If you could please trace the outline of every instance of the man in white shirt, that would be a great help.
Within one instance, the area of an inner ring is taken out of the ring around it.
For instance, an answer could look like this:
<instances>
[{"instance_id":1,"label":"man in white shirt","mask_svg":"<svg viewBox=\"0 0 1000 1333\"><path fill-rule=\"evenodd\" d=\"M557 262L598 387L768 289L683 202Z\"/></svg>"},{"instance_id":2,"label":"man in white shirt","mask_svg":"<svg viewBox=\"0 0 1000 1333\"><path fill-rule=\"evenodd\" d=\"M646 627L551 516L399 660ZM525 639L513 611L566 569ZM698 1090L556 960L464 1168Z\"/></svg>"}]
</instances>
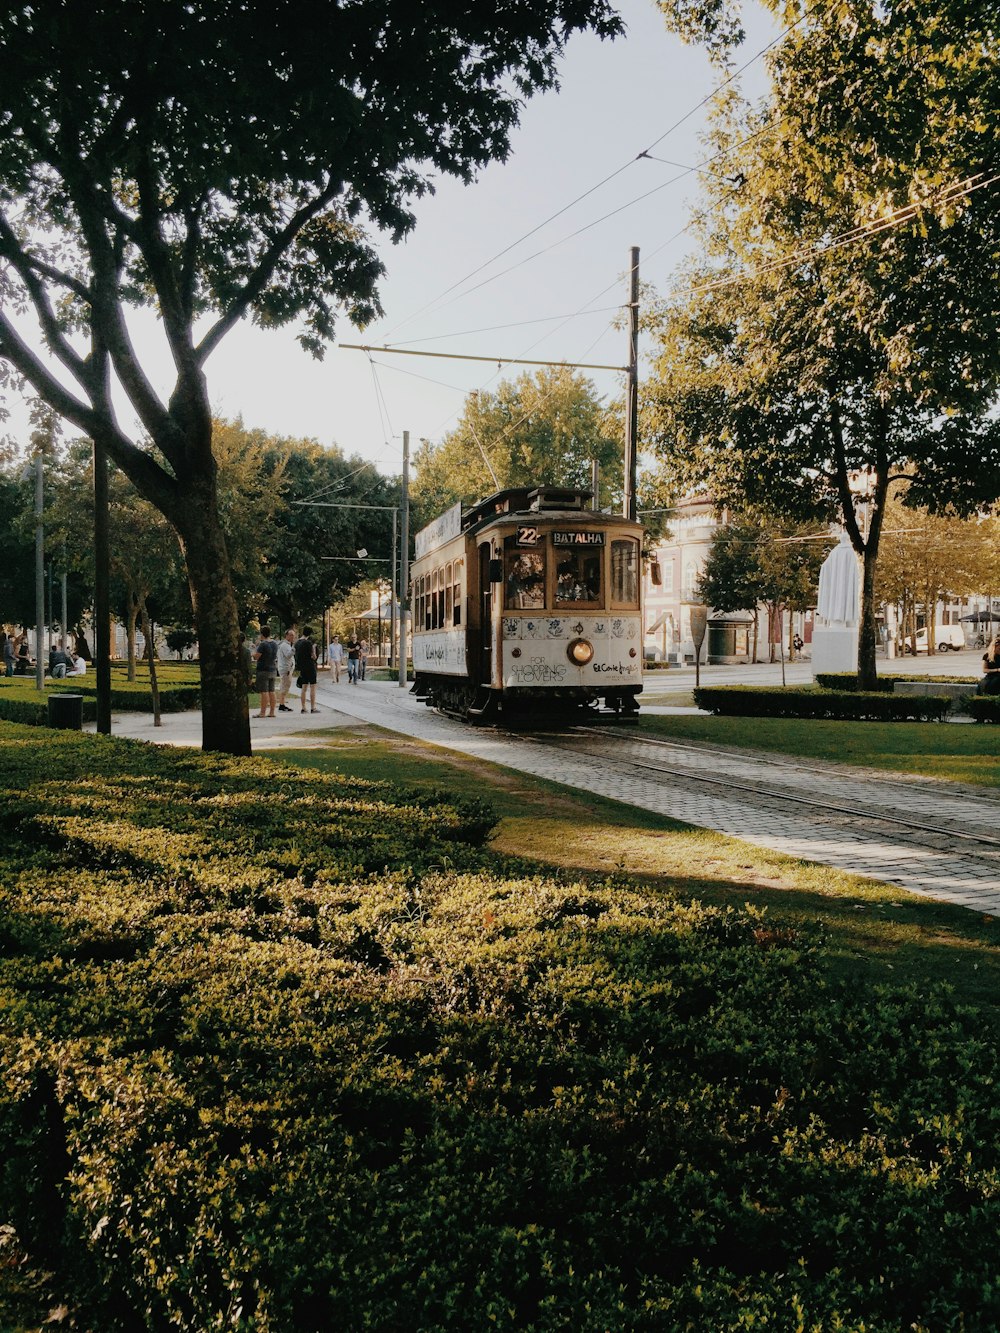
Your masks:
<instances>
[{"instance_id":1,"label":"man in white shirt","mask_svg":"<svg viewBox=\"0 0 1000 1333\"><path fill-rule=\"evenodd\" d=\"M292 711L286 704L287 697L290 691L292 675L295 661L294 646L296 635L294 629L289 628L277 646L278 698L278 711Z\"/></svg>"},{"instance_id":2,"label":"man in white shirt","mask_svg":"<svg viewBox=\"0 0 1000 1333\"><path fill-rule=\"evenodd\" d=\"M77 655L70 650L66 651L70 658L72 665L66 669L66 677L82 677L86 675L87 667L85 659L81 656Z\"/></svg>"},{"instance_id":3,"label":"man in white shirt","mask_svg":"<svg viewBox=\"0 0 1000 1333\"><path fill-rule=\"evenodd\" d=\"M339 684L344 655L344 650L339 635L334 634L328 651L331 673L335 682Z\"/></svg>"}]
</instances>

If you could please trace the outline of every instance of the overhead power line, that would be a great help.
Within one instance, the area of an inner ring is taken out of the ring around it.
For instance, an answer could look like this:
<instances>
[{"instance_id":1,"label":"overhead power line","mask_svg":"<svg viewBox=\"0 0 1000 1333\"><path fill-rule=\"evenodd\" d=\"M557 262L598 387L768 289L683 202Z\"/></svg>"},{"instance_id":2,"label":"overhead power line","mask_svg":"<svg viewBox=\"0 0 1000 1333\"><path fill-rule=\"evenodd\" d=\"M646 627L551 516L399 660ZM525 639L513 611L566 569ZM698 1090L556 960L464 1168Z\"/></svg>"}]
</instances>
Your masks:
<instances>
[{"instance_id":1,"label":"overhead power line","mask_svg":"<svg viewBox=\"0 0 1000 1333\"><path fill-rule=\"evenodd\" d=\"M883 217L855 227L824 242L813 243L782 259L726 277L670 292L667 299L674 299L727 287L821 257L848 246L864 241L905 224L929 208L958 200L1000 181L1000 174L981 180L983 173L978 174L947 186L940 192L921 202L904 205Z\"/></svg>"},{"instance_id":2,"label":"overhead power line","mask_svg":"<svg viewBox=\"0 0 1000 1333\"><path fill-rule=\"evenodd\" d=\"M652 151L687 121L807 19L819 8L824 0L817 0L786 28L722 81L646 147L593 185L478 265L387 331L386 338L435 305L581 202L616 178L636 162L645 159L653 160ZM673 183L699 168L688 168L679 176L657 189ZM481 284L470 291L478 290Z\"/></svg>"}]
</instances>

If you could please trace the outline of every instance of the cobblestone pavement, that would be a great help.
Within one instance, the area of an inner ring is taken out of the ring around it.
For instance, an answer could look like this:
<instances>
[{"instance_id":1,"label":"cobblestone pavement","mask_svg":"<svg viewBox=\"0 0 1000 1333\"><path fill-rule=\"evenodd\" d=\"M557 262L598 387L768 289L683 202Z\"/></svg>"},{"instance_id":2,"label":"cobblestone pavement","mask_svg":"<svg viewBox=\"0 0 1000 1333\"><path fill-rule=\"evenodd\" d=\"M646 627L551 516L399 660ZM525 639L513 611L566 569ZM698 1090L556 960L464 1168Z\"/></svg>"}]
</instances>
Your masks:
<instances>
[{"instance_id":1,"label":"cobblestone pavement","mask_svg":"<svg viewBox=\"0 0 1000 1333\"><path fill-rule=\"evenodd\" d=\"M795 856L887 882L992 915L1000 915L1000 800L990 792L921 780L894 779L842 765L805 765L778 757L671 743L649 744L628 733L531 737L479 730L434 713L397 685L370 681L359 686L321 685L322 701L356 718L493 762Z\"/></svg>"},{"instance_id":2,"label":"cobblestone pavement","mask_svg":"<svg viewBox=\"0 0 1000 1333\"><path fill-rule=\"evenodd\" d=\"M644 742L628 731L533 737L473 728L432 711L395 683L370 680L359 685L333 684L320 675L317 715L293 712L251 723L255 751L323 744L318 730L359 722L376 725L497 764L646 809L669 818L737 837L753 844L890 883L992 915L1000 915L1000 798L991 792L921 779L894 778L846 765L804 764L792 759L678 742ZM153 730L151 718L116 714L113 732L167 744L200 744L200 713L164 715L163 727Z\"/></svg>"}]
</instances>

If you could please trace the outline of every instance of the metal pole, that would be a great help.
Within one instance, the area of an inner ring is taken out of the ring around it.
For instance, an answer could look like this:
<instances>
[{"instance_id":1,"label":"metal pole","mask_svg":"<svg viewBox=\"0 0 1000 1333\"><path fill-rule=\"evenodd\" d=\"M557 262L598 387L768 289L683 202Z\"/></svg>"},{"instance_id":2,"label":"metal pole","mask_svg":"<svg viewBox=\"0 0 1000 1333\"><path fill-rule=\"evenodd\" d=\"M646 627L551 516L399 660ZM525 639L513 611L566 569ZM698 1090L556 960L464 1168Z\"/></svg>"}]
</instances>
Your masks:
<instances>
[{"instance_id":1,"label":"metal pole","mask_svg":"<svg viewBox=\"0 0 1000 1333\"><path fill-rule=\"evenodd\" d=\"M111 735L111 643L109 521L109 488L106 448L94 437L93 444L94 495L95 573L94 642L94 661L96 678L97 732Z\"/></svg>"},{"instance_id":2,"label":"metal pole","mask_svg":"<svg viewBox=\"0 0 1000 1333\"><path fill-rule=\"evenodd\" d=\"M400 640L398 670L398 683L401 688L407 685L407 640L409 563L408 558L409 528L409 501L408 497L409 475L409 431L403 431L403 463L401 505L400 582L399 600L400 614Z\"/></svg>"},{"instance_id":3,"label":"metal pole","mask_svg":"<svg viewBox=\"0 0 1000 1333\"><path fill-rule=\"evenodd\" d=\"M625 452L623 514L627 520L636 521L636 515L638 380L638 313L639 291L639 247L632 247L631 252L628 315L629 347L625 402Z\"/></svg>"},{"instance_id":4,"label":"metal pole","mask_svg":"<svg viewBox=\"0 0 1000 1333\"><path fill-rule=\"evenodd\" d=\"M61 587L61 619L63 647L68 646L68 624L67 589L67 577L66 548L64 543L63 548Z\"/></svg>"},{"instance_id":5,"label":"metal pole","mask_svg":"<svg viewBox=\"0 0 1000 1333\"><path fill-rule=\"evenodd\" d=\"M398 662L397 650L397 542L398 512L395 508L392 512L392 550L390 584L390 656L389 667Z\"/></svg>"},{"instance_id":6,"label":"metal pole","mask_svg":"<svg viewBox=\"0 0 1000 1333\"><path fill-rule=\"evenodd\" d=\"M600 467L598 459L595 457L592 461L592 489L593 493L592 504L592 510L596 512L600 510L600 498L599 494L600 478Z\"/></svg>"},{"instance_id":7,"label":"metal pole","mask_svg":"<svg viewBox=\"0 0 1000 1333\"><path fill-rule=\"evenodd\" d=\"M43 483L43 459L40 451L35 456L35 514L36 520L35 543L35 605L36 623L35 627L36 687L40 691L44 689L45 658L45 646L43 642L45 585L44 580L44 536L43 513L44 506Z\"/></svg>"}]
</instances>

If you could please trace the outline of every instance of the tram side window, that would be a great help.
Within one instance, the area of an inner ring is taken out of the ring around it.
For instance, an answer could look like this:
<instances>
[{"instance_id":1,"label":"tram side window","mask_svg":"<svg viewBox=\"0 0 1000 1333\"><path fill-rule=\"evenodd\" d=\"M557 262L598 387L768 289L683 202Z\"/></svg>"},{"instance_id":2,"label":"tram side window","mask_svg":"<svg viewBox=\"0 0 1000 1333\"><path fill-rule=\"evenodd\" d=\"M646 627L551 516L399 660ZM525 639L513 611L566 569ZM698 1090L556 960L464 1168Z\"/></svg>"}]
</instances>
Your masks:
<instances>
[{"instance_id":1,"label":"tram side window","mask_svg":"<svg viewBox=\"0 0 1000 1333\"><path fill-rule=\"evenodd\" d=\"M436 615L436 624L437 628L443 628L447 625L446 614L446 572L444 568L441 568L438 573L438 583Z\"/></svg>"},{"instance_id":2,"label":"tram side window","mask_svg":"<svg viewBox=\"0 0 1000 1333\"><path fill-rule=\"evenodd\" d=\"M638 543L632 539L614 540L611 545L611 600L613 605L633 607L638 607L638 584L639 552Z\"/></svg>"},{"instance_id":3,"label":"tram side window","mask_svg":"<svg viewBox=\"0 0 1000 1333\"><path fill-rule=\"evenodd\" d=\"M426 574L423 578L423 594L424 622L425 630L431 630L431 608L429 592L430 582L430 576Z\"/></svg>"},{"instance_id":4,"label":"tram side window","mask_svg":"<svg viewBox=\"0 0 1000 1333\"><path fill-rule=\"evenodd\" d=\"M596 605L602 604L602 552L590 550L560 550L556 574L556 604L581 603Z\"/></svg>"},{"instance_id":5,"label":"tram side window","mask_svg":"<svg viewBox=\"0 0 1000 1333\"><path fill-rule=\"evenodd\" d=\"M452 624L453 608L453 569L450 563L446 566L445 573L445 603L444 610L443 625L447 627Z\"/></svg>"},{"instance_id":6,"label":"tram side window","mask_svg":"<svg viewBox=\"0 0 1000 1333\"><path fill-rule=\"evenodd\" d=\"M539 609L544 607L545 585L545 567L544 550L524 551L510 544L505 551L505 604L508 609Z\"/></svg>"},{"instance_id":7,"label":"tram side window","mask_svg":"<svg viewBox=\"0 0 1000 1333\"><path fill-rule=\"evenodd\" d=\"M453 607L453 623L456 627L462 623L461 616L461 585L463 565L463 560L457 560L454 564Z\"/></svg>"}]
</instances>

